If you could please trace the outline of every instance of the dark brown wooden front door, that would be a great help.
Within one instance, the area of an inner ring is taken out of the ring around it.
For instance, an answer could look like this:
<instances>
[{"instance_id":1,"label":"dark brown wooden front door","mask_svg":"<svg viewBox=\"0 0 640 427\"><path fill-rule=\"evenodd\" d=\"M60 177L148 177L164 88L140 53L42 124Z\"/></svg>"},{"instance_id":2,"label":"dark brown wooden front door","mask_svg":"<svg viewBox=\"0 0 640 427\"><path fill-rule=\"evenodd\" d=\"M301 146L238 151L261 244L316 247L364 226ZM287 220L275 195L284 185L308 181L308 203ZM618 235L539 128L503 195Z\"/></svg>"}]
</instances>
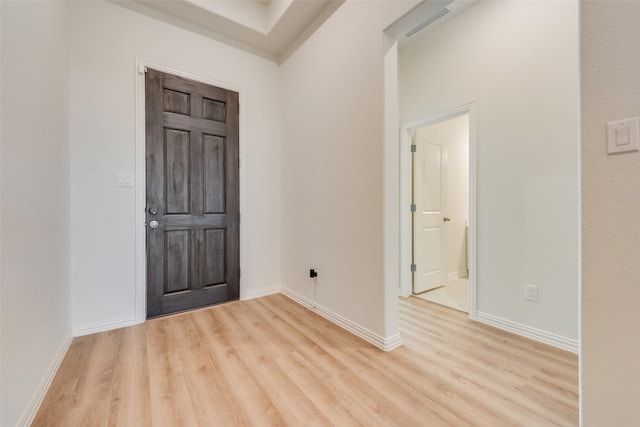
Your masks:
<instances>
[{"instance_id":1,"label":"dark brown wooden front door","mask_svg":"<svg viewBox=\"0 0 640 427\"><path fill-rule=\"evenodd\" d=\"M149 69L146 74L146 106L147 294L147 318L236 299L239 297L239 206L238 93Z\"/></svg>"}]
</instances>

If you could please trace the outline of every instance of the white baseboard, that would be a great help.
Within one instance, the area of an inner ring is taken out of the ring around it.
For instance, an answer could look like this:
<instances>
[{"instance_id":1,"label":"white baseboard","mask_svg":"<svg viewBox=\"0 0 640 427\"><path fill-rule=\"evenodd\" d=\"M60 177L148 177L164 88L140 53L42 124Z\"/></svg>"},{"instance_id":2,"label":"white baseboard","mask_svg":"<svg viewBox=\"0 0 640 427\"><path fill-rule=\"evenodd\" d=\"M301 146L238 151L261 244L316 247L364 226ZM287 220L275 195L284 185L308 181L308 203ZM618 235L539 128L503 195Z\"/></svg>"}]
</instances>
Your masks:
<instances>
[{"instance_id":1,"label":"white baseboard","mask_svg":"<svg viewBox=\"0 0 640 427\"><path fill-rule=\"evenodd\" d=\"M134 316L122 319L79 326L73 329L73 336L76 337L112 330L124 327L131 326L144 322L146 319L139 320ZM273 286L275 287L266 288L248 292L241 295L241 300L247 300L264 296L280 293L281 289L281 286Z\"/></svg>"},{"instance_id":2,"label":"white baseboard","mask_svg":"<svg viewBox=\"0 0 640 427\"><path fill-rule=\"evenodd\" d=\"M504 330L556 347L572 352L577 354L579 348L577 340L571 339L515 322L497 317L486 313L476 312L476 320L482 323Z\"/></svg>"},{"instance_id":3,"label":"white baseboard","mask_svg":"<svg viewBox=\"0 0 640 427\"><path fill-rule=\"evenodd\" d=\"M240 300L245 301L243 300L248 300L275 294L281 293L282 287L280 286L273 286L273 287L255 290L253 291L249 291L245 293L241 292Z\"/></svg>"},{"instance_id":4,"label":"white baseboard","mask_svg":"<svg viewBox=\"0 0 640 427\"><path fill-rule=\"evenodd\" d=\"M22 427L29 427L33 421L58 370L67 352L72 341L72 337L68 337L62 344L46 372L44 377L35 392L26 410L17 426Z\"/></svg>"},{"instance_id":5,"label":"white baseboard","mask_svg":"<svg viewBox=\"0 0 640 427\"><path fill-rule=\"evenodd\" d=\"M296 292L282 286L281 293L301 305L317 313L326 319L348 331L373 345L385 351L390 351L402 345L401 337L399 333L390 337L382 337L356 323L317 304L310 299Z\"/></svg>"},{"instance_id":6,"label":"white baseboard","mask_svg":"<svg viewBox=\"0 0 640 427\"><path fill-rule=\"evenodd\" d=\"M378 347L386 351L391 351L401 346L402 344L402 340L401 335L398 331L398 333L390 337L387 337L384 341L384 347Z\"/></svg>"},{"instance_id":7,"label":"white baseboard","mask_svg":"<svg viewBox=\"0 0 640 427\"><path fill-rule=\"evenodd\" d=\"M298 303L319 314L326 319L370 343L375 346L385 351L390 351L402 345L401 337L399 333L389 337L382 337L356 323L317 304L310 299L299 294L289 289L279 286L275 286L268 288L262 289L246 293L242 295L241 300L247 300L266 296L274 294L281 293ZM82 336L111 330L134 325L141 323L134 317L112 321L95 323L74 328L73 333L74 337Z\"/></svg>"},{"instance_id":8,"label":"white baseboard","mask_svg":"<svg viewBox=\"0 0 640 427\"><path fill-rule=\"evenodd\" d=\"M73 336L76 337L81 336L107 331L124 327L131 326L141 323L134 317L127 317L127 318L116 320L111 321L94 323L95 324L84 325L73 329Z\"/></svg>"}]
</instances>

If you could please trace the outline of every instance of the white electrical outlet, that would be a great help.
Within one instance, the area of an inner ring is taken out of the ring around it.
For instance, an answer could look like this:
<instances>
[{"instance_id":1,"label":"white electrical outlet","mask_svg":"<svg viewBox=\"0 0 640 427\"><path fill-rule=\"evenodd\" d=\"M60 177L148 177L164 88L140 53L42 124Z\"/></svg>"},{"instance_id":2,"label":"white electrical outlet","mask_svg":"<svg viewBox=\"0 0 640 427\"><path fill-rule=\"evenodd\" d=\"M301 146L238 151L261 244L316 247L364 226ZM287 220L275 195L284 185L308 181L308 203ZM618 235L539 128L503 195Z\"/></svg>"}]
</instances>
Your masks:
<instances>
[{"instance_id":1,"label":"white electrical outlet","mask_svg":"<svg viewBox=\"0 0 640 427\"><path fill-rule=\"evenodd\" d=\"M538 301L538 286L534 285L526 284L524 286L524 296L526 300L536 302Z\"/></svg>"}]
</instances>

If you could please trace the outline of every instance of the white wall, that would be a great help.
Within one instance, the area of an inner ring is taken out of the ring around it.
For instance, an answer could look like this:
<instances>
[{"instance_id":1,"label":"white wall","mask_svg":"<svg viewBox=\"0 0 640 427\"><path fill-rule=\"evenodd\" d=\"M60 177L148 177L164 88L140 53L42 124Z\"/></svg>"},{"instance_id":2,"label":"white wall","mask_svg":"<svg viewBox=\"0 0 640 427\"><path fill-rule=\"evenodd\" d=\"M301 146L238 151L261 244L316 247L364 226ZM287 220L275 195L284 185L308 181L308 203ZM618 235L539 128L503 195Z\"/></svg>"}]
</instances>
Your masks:
<instances>
[{"instance_id":1,"label":"white wall","mask_svg":"<svg viewBox=\"0 0 640 427\"><path fill-rule=\"evenodd\" d=\"M75 332L133 322L135 298L135 204L134 189L115 187L116 172L135 172L134 61L138 58L243 88L246 95L246 105L241 105L246 115L244 142L246 155L241 164L244 179L242 199L241 298L280 285L280 131L278 67L271 62L201 36L147 17L110 3L100 2L74 2L72 6L71 41L71 215L73 227L71 238L73 322Z\"/></svg>"},{"instance_id":2,"label":"white wall","mask_svg":"<svg viewBox=\"0 0 640 427\"><path fill-rule=\"evenodd\" d=\"M417 130L416 135L418 139L425 138L430 141L436 142L442 146L447 157L446 164L446 198L445 215L451 219L445 226L447 238L445 276L450 280L459 277L466 277L466 225L469 219L469 115L465 114L460 116L430 125Z\"/></svg>"},{"instance_id":3,"label":"white wall","mask_svg":"<svg viewBox=\"0 0 640 427\"><path fill-rule=\"evenodd\" d=\"M282 66L283 103L282 178L283 197L282 208L282 268L283 286L385 338L397 333L397 326L385 325L385 291L383 281L383 240L384 61L383 30L396 19L410 9L416 2L372 2L346 1ZM319 285L308 277L310 266L319 269ZM397 283L393 289L397 297Z\"/></svg>"},{"instance_id":4,"label":"white wall","mask_svg":"<svg viewBox=\"0 0 640 427\"><path fill-rule=\"evenodd\" d=\"M69 5L64 2L4 2L0 3L1 15L1 53L2 63L1 100L2 122L1 204L1 382L2 396L0 425L9 427L22 423L28 423L71 337L69 255Z\"/></svg>"},{"instance_id":5,"label":"white wall","mask_svg":"<svg viewBox=\"0 0 640 427\"><path fill-rule=\"evenodd\" d=\"M493 318L539 330L573 347L578 339L579 259L579 124L578 2L506 2L482 1L422 36L399 52L401 121L408 122L442 112L476 100L477 168L477 312ZM539 285L539 303L524 300L523 284Z\"/></svg>"},{"instance_id":6,"label":"white wall","mask_svg":"<svg viewBox=\"0 0 640 427\"><path fill-rule=\"evenodd\" d=\"M640 3L623 1L585 1L582 7L582 175L583 179L582 304L582 370L583 426L590 427L609 425L637 425L640 418L640 406L638 356L640 352L640 235L640 192L637 187L640 180L640 153L636 152L616 155L606 155L606 122L640 116Z\"/></svg>"}]
</instances>

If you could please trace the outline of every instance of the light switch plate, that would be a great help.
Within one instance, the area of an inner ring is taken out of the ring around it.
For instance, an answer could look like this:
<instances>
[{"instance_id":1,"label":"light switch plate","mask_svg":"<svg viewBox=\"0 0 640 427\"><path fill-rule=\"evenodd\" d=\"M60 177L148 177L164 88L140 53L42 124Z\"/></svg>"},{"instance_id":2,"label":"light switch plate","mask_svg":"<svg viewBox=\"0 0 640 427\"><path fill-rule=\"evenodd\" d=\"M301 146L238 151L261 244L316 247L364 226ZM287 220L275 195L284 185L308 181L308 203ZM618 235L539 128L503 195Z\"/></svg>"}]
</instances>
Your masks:
<instances>
[{"instance_id":1,"label":"light switch plate","mask_svg":"<svg viewBox=\"0 0 640 427\"><path fill-rule=\"evenodd\" d=\"M117 173L116 182L116 186L121 187L130 187L128 188L134 187L134 184L133 175L128 173Z\"/></svg>"},{"instance_id":2,"label":"light switch plate","mask_svg":"<svg viewBox=\"0 0 640 427\"><path fill-rule=\"evenodd\" d=\"M534 285L526 284L524 286L524 295L526 300L536 302L538 301L538 286Z\"/></svg>"},{"instance_id":3,"label":"light switch plate","mask_svg":"<svg viewBox=\"0 0 640 427\"><path fill-rule=\"evenodd\" d=\"M640 126L640 121L638 117L618 121L608 122L607 125L607 153L610 154L640 150L639 130Z\"/></svg>"}]
</instances>

